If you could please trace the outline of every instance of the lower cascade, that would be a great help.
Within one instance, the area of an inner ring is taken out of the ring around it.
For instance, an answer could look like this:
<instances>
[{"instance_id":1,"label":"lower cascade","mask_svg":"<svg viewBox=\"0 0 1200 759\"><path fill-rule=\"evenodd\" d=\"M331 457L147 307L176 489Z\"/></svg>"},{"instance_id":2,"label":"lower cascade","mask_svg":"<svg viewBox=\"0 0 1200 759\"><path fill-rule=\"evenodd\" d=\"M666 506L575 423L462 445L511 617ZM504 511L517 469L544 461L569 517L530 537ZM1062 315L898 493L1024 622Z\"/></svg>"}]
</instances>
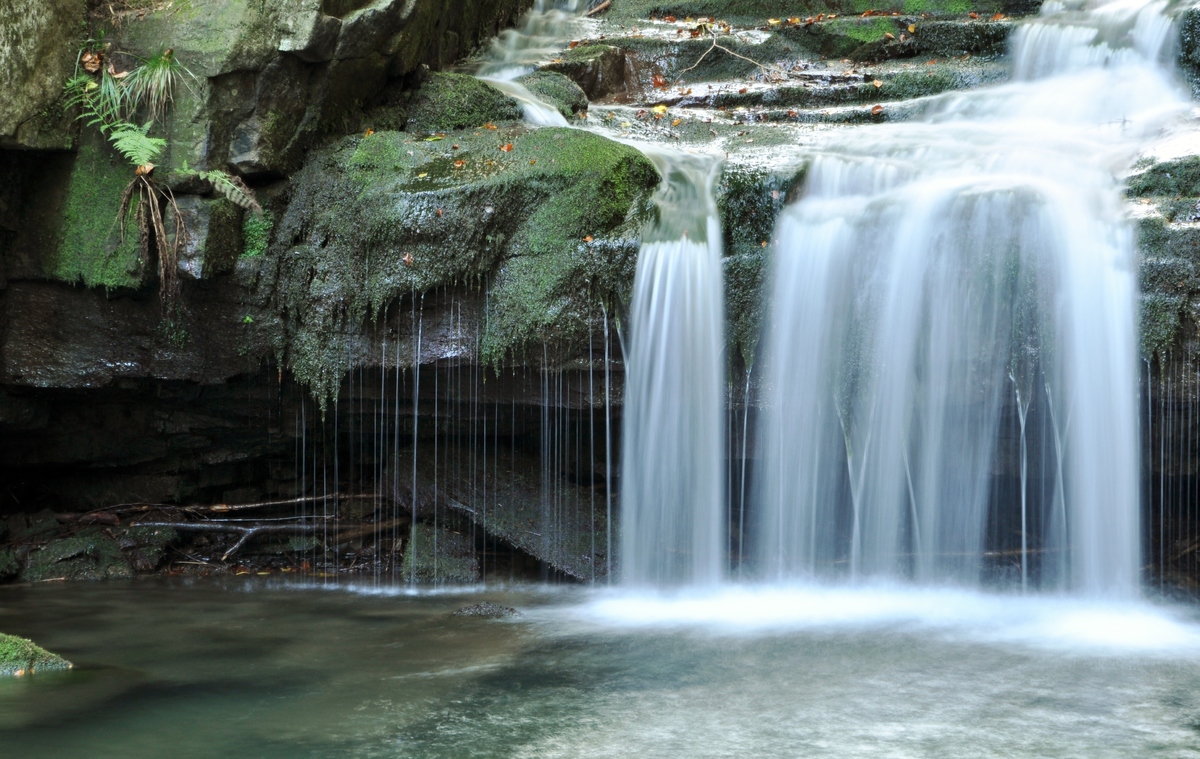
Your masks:
<instances>
[{"instance_id":1,"label":"lower cascade","mask_svg":"<svg viewBox=\"0 0 1200 759\"><path fill-rule=\"evenodd\" d=\"M1139 585L1139 454L1135 247L1116 177L1133 158L1137 145L1187 102L1164 58L1170 29L1162 3L1115 2L1089 10L1047 2L1039 19L1018 28L1013 43L1015 81L979 91L928 99L923 119L831 139L810 164L805 195L779 221L774 242L772 309L764 339L765 387L750 555L761 577L775 581L826 575L975 584L998 579L1092 595L1133 595ZM991 557L1020 555L1020 577L996 577Z\"/></svg>"},{"instance_id":2,"label":"lower cascade","mask_svg":"<svg viewBox=\"0 0 1200 759\"><path fill-rule=\"evenodd\" d=\"M723 388L722 323L723 312L720 232L712 190L718 164L712 157L644 148L664 176L657 226L642 240L630 313L632 327L626 354L627 368L624 438L622 453L622 579L632 585L711 584L722 577L724 536L722 421Z\"/></svg>"}]
</instances>

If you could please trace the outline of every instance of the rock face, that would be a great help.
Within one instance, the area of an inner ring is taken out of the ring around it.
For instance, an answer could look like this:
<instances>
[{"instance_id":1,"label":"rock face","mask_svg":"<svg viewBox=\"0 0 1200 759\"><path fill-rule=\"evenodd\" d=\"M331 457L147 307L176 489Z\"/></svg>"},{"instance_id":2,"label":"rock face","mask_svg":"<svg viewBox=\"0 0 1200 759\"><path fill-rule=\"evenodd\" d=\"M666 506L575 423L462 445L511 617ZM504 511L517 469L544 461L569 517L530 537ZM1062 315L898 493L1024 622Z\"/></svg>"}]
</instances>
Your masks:
<instances>
[{"instance_id":1,"label":"rock face","mask_svg":"<svg viewBox=\"0 0 1200 759\"><path fill-rule=\"evenodd\" d=\"M77 34L85 12L86 0L51 0L25 1L17 0L0 9L0 90L6 94L0 105L0 146L45 149L68 147L71 143L69 121L57 105L64 83L73 70L77 48Z\"/></svg>"},{"instance_id":2,"label":"rock face","mask_svg":"<svg viewBox=\"0 0 1200 759\"><path fill-rule=\"evenodd\" d=\"M51 671L70 669L73 665L61 657L49 652L26 639L11 635L0 633L0 676L22 676Z\"/></svg>"}]
</instances>

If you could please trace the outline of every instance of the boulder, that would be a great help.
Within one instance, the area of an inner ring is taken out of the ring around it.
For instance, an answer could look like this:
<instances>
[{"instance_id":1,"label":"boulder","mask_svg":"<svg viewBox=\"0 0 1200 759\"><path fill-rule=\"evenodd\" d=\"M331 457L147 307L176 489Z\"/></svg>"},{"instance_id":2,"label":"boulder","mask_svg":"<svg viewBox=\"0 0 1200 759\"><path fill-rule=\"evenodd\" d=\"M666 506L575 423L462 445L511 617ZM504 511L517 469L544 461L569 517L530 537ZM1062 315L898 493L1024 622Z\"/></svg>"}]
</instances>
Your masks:
<instances>
[{"instance_id":1,"label":"boulder","mask_svg":"<svg viewBox=\"0 0 1200 759\"><path fill-rule=\"evenodd\" d=\"M41 672L58 671L73 668L72 664L58 655L49 652L27 639L11 635L0 633L0 676L20 676L31 675Z\"/></svg>"}]
</instances>

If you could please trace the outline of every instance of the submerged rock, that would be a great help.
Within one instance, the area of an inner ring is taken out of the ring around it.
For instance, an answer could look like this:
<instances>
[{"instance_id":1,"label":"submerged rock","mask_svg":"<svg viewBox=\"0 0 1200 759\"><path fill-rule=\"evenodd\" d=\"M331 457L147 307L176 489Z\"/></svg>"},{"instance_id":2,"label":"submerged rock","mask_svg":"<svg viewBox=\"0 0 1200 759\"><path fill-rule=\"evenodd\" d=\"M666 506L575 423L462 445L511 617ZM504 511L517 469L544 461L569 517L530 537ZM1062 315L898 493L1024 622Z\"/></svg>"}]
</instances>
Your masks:
<instances>
[{"instance_id":1,"label":"submerged rock","mask_svg":"<svg viewBox=\"0 0 1200 759\"><path fill-rule=\"evenodd\" d=\"M26 639L11 635L0 633L0 676L21 676L43 672L70 669L74 665L57 655L49 652Z\"/></svg>"},{"instance_id":2,"label":"submerged rock","mask_svg":"<svg viewBox=\"0 0 1200 759\"><path fill-rule=\"evenodd\" d=\"M486 601L464 607L454 612L453 616L466 617L473 617L495 619L511 618L523 616L519 611L511 607L497 605Z\"/></svg>"}]
</instances>

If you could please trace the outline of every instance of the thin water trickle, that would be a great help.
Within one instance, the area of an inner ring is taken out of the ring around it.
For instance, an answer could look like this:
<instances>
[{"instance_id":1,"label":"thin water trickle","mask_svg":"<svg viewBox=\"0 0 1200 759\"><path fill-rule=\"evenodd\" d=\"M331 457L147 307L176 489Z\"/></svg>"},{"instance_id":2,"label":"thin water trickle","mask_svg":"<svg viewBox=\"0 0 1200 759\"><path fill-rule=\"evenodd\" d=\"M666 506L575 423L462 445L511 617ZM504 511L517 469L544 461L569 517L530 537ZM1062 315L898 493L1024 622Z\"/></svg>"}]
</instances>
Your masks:
<instances>
[{"instance_id":1,"label":"thin water trickle","mask_svg":"<svg viewBox=\"0 0 1200 759\"><path fill-rule=\"evenodd\" d=\"M811 163L804 200L785 211L779 223L773 268L772 314L766 334L767 408L759 442L764 454L753 534L760 573L771 580L835 573L978 584L985 577L989 517L1019 533L1020 583L1126 597L1136 592L1140 565L1135 240L1115 175L1129 165L1140 142L1185 108L1185 100L1163 55L1171 26L1162 2L1120 1L1088 6L1047 3L1041 17L1016 29L1013 48L1017 76L1011 84L932 99L923 121L861 129L834 137ZM996 439L1014 400L1020 428L1019 497L1008 502L995 496L994 471L1008 466ZM1026 421L1036 416L1048 428L1052 445L1028 446ZM1053 483L1051 496L1028 482L1028 466Z\"/></svg>"}]
</instances>

